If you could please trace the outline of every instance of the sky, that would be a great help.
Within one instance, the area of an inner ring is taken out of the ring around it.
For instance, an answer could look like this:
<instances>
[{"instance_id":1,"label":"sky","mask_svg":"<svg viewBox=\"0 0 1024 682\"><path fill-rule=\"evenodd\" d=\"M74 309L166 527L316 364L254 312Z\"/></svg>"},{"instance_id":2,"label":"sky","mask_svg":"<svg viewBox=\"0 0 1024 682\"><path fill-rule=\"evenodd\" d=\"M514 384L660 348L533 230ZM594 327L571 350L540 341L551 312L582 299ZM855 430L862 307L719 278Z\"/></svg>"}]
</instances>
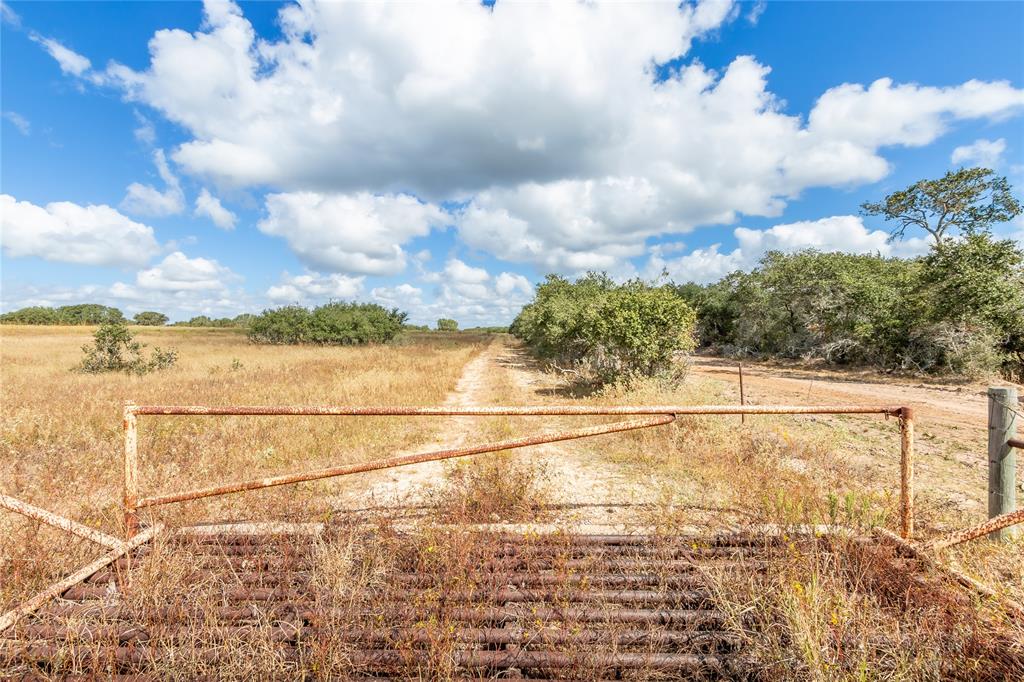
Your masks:
<instances>
[{"instance_id":1,"label":"sky","mask_svg":"<svg viewBox=\"0 0 1024 682\"><path fill-rule=\"evenodd\" d=\"M750 269L767 250L806 248L912 257L928 250L921 234L890 243L884 221L859 215L859 204L962 166L987 166L1024 188L1024 2L923 2L477 3L5 2L0 39L0 309L97 301L133 313L157 309L175 320L236 315L282 305L357 299L402 308L417 325L453 316L463 327L509 323L545 275L605 271L615 277L710 282L736 269ZM994 230L1024 243L1024 220Z\"/></svg>"}]
</instances>

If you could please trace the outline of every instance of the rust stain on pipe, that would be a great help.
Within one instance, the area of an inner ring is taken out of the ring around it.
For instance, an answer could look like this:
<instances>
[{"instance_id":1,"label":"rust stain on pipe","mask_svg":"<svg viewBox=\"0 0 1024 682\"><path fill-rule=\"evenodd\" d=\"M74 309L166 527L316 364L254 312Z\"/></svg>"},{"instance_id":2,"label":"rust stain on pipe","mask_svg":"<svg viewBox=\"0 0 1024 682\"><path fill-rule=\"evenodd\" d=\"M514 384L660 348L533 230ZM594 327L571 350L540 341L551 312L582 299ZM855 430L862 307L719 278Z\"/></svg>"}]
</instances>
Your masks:
<instances>
[{"instance_id":1,"label":"rust stain on pipe","mask_svg":"<svg viewBox=\"0 0 1024 682\"><path fill-rule=\"evenodd\" d=\"M53 513L4 494L0 493L0 506L12 511L63 530L111 549L124 550L127 545L121 540L62 516Z\"/></svg>"},{"instance_id":2,"label":"rust stain on pipe","mask_svg":"<svg viewBox=\"0 0 1024 682\"><path fill-rule=\"evenodd\" d=\"M1024 509L994 517L986 522L965 530L955 532L933 541L926 545L929 549L938 550L957 545L986 535L991 532L1024 522Z\"/></svg>"},{"instance_id":3,"label":"rust stain on pipe","mask_svg":"<svg viewBox=\"0 0 1024 682\"><path fill-rule=\"evenodd\" d=\"M348 465L253 480L179 493L175 493L138 499L135 503L135 509L202 498L332 477L342 476L395 467L530 446L535 445L652 427L671 423L676 418L672 415L660 414L650 418L625 421L515 439L511 439L474 446L392 457L367 463Z\"/></svg>"}]
</instances>

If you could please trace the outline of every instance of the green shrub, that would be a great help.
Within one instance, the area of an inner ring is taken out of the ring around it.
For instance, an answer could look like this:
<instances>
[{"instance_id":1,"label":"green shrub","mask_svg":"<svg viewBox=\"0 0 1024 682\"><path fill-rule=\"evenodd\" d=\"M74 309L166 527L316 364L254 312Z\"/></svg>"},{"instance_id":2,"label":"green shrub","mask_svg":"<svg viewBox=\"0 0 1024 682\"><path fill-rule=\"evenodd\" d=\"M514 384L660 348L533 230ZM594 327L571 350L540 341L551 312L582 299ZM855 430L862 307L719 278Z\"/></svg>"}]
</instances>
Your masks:
<instances>
[{"instance_id":1,"label":"green shrub","mask_svg":"<svg viewBox=\"0 0 1024 682\"><path fill-rule=\"evenodd\" d=\"M525 342L536 354L601 384L643 376L664 376L672 370L676 356L694 350L695 315L694 310L669 287L653 287L636 279L619 286L605 275L590 274L574 282L550 274L537 288L534 301L526 305L509 330Z\"/></svg>"},{"instance_id":2,"label":"green shrub","mask_svg":"<svg viewBox=\"0 0 1024 682\"><path fill-rule=\"evenodd\" d=\"M78 370L87 373L122 372L140 375L173 367L179 358L175 349L162 350L155 347L152 358L147 361L141 356L144 345L136 341L124 323L109 323L101 326L94 334L94 340L92 344L83 345L82 350L85 355Z\"/></svg>"},{"instance_id":3,"label":"green shrub","mask_svg":"<svg viewBox=\"0 0 1024 682\"><path fill-rule=\"evenodd\" d=\"M152 311L139 312L134 316L133 320L136 325L145 326L164 326L169 320L168 316L158 312Z\"/></svg>"},{"instance_id":4,"label":"green shrub","mask_svg":"<svg viewBox=\"0 0 1024 682\"><path fill-rule=\"evenodd\" d=\"M437 319L436 328L439 331L453 332L458 330L458 324L456 320L448 318Z\"/></svg>"},{"instance_id":5,"label":"green shrub","mask_svg":"<svg viewBox=\"0 0 1024 682\"><path fill-rule=\"evenodd\" d=\"M295 344L308 343L324 345L351 345L369 343L384 343L392 340L402 331L407 315L396 309L389 310L375 304L366 304L334 302L317 307L311 311L301 306L293 305L264 311L261 315L254 317L249 325L249 339L256 343L283 344Z\"/></svg>"}]
</instances>

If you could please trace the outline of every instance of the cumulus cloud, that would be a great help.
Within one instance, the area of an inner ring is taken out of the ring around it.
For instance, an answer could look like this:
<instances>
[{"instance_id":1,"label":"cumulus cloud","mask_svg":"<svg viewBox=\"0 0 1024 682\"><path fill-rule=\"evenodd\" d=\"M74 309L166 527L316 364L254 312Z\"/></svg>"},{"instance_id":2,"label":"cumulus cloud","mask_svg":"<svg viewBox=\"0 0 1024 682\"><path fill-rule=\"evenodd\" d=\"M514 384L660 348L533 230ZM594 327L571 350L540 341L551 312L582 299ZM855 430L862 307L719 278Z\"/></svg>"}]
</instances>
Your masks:
<instances>
[{"instance_id":1,"label":"cumulus cloud","mask_svg":"<svg viewBox=\"0 0 1024 682\"><path fill-rule=\"evenodd\" d=\"M827 252L837 251L866 254L875 253L885 256L917 256L927 251L929 243L923 238L914 238L891 243L886 232L867 228L860 217L847 215L777 225L761 231L740 227L733 230L739 246L728 252L722 252L720 243L707 248L697 249L675 258L667 258L659 251L652 254L648 261L646 275L655 277L665 270L676 281L712 282L735 270L750 270L767 251L793 252L809 248Z\"/></svg>"},{"instance_id":2,"label":"cumulus cloud","mask_svg":"<svg viewBox=\"0 0 1024 682\"><path fill-rule=\"evenodd\" d=\"M395 286L373 288L370 293L372 299L387 307L397 307L407 310L411 308L419 308L422 304L423 289L407 283L403 283Z\"/></svg>"},{"instance_id":3,"label":"cumulus cloud","mask_svg":"<svg viewBox=\"0 0 1024 682\"><path fill-rule=\"evenodd\" d=\"M307 301L322 302L335 299L353 299L362 293L364 277L354 277L338 274L323 275L319 273L310 272L297 276L291 276L286 272L282 275L280 283L267 289L267 298L276 303L302 303Z\"/></svg>"},{"instance_id":4,"label":"cumulus cloud","mask_svg":"<svg viewBox=\"0 0 1024 682\"><path fill-rule=\"evenodd\" d=\"M979 139L969 145L959 146L954 149L951 156L951 163L955 165L973 165L988 168L995 168L999 166L1006 148L1006 141L1003 137L994 141L986 139Z\"/></svg>"},{"instance_id":5,"label":"cumulus cloud","mask_svg":"<svg viewBox=\"0 0 1024 682\"><path fill-rule=\"evenodd\" d=\"M0 227L4 253L11 258L34 256L49 260L92 265L129 267L143 265L160 251L152 227L133 221L108 205L83 206L70 202L53 202L43 207L3 194L0 198Z\"/></svg>"},{"instance_id":6,"label":"cumulus cloud","mask_svg":"<svg viewBox=\"0 0 1024 682\"><path fill-rule=\"evenodd\" d=\"M223 206L218 198L214 196L204 187L196 199L194 215L199 216L207 216L218 227L225 230L233 230L237 221L237 216Z\"/></svg>"},{"instance_id":7,"label":"cumulus cloud","mask_svg":"<svg viewBox=\"0 0 1024 682\"><path fill-rule=\"evenodd\" d=\"M437 6L306 2L281 9L282 39L261 40L236 5L209 2L199 31L160 30L150 42L150 65L142 71L114 64L104 74L132 100L150 105L193 134L173 155L178 165L225 185L278 187L286 198L306 195L351 197L412 192L436 205L452 199L464 207L457 217L458 233L470 245L511 260L562 271L609 268L643 253L645 239L705 225L734 223L742 216L776 216L806 188L875 182L891 168L880 152L892 145L915 146L931 143L959 120L1000 120L1024 109L1024 92L1005 82L970 81L946 87L896 83L886 77L869 84L843 83L823 93L806 118L788 112L767 87L768 67L749 56L738 57L720 73L694 62L657 81L653 67L685 56L692 42L737 16L730 2L667 3L454 3ZM287 239L303 261L315 268L372 274L401 270L405 256L385 249L382 239L366 252L342 229L315 238L299 227ZM283 198L268 209L287 210ZM272 216L266 227L283 233Z\"/></svg>"},{"instance_id":8,"label":"cumulus cloud","mask_svg":"<svg viewBox=\"0 0 1024 682\"><path fill-rule=\"evenodd\" d=\"M140 183L133 183L128 186L126 195L120 204L121 209L131 214L150 216L164 216L178 214L185 208L184 195L177 177L171 172L163 150L157 148L153 153L153 160L159 175L165 184L165 189L161 191L150 185L144 185Z\"/></svg>"},{"instance_id":9,"label":"cumulus cloud","mask_svg":"<svg viewBox=\"0 0 1024 682\"><path fill-rule=\"evenodd\" d=\"M136 276L136 283L141 289L172 291L205 291L226 289L228 283L239 278L230 269L220 264L216 260L199 257L190 258L178 250L169 254L158 264L150 268L139 271Z\"/></svg>"},{"instance_id":10,"label":"cumulus cloud","mask_svg":"<svg viewBox=\"0 0 1024 682\"><path fill-rule=\"evenodd\" d=\"M45 49L58 64L60 68L64 73L75 76L81 76L91 68L91 61L86 57L66 47L57 41L37 34L32 34L31 38Z\"/></svg>"},{"instance_id":11,"label":"cumulus cloud","mask_svg":"<svg viewBox=\"0 0 1024 682\"><path fill-rule=\"evenodd\" d=\"M402 246L410 239L428 234L432 227L445 225L447 214L438 207L405 194L376 195L365 192L350 194L325 194L314 192L273 193L266 197L266 217L258 223L258 228L266 234L284 238L299 258L311 268L353 274L387 275L403 271L408 257Z\"/></svg>"},{"instance_id":12,"label":"cumulus cloud","mask_svg":"<svg viewBox=\"0 0 1024 682\"><path fill-rule=\"evenodd\" d=\"M533 292L533 286L528 279L521 275L507 272L502 272L495 280L495 288L499 296L506 297L518 294L521 295L530 296Z\"/></svg>"},{"instance_id":13,"label":"cumulus cloud","mask_svg":"<svg viewBox=\"0 0 1024 682\"><path fill-rule=\"evenodd\" d=\"M421 289L406 284L374 289L372 295L380 302L399 307L409 312L413 322L431 325L439 317L453 317L463 326L490 325L510 321L533 296L533 288L528 279L516 273L502 272L495 276L483 268L471 265L457 258L449 258L440 272L424 272L422 280L436 284L428 298Z\"/></svg>"}]
</instances>

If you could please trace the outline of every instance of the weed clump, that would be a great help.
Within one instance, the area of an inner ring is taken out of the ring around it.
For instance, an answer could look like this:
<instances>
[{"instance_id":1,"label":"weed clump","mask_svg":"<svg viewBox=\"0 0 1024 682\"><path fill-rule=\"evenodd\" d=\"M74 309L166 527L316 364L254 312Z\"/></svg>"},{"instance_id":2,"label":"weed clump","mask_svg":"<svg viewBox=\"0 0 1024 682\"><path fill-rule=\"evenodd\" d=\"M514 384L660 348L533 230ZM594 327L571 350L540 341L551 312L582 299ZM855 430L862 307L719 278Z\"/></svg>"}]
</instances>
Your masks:
<instances>
[{"instance_id":1,"label":"weed clump","mask_svg":"<svg viewBox=\"0 0 1024 682\"><path fill-rule=\"evenodd\" d=\"M123 323L103 324L94 334L94 343L84 345L82 349L85 356L77 369L82 372L93 374L112 372L123 372L131 374L141 375L170 368L176 364L178 357L177 349L172 348L164 350L157 346L148 360L141 355L145 345L135 340L131 333Z\"/></svg>"},{"instance_id":2,"label":"weed clump","mask_svg":"<svg viewBox=\"0 0 1024 682\"><path fill-rule=\"evenodd\" d=\"M433 503L442 516L461 522L504 522L535 521L541 516L548 492L548 473L544 464L528 462L507 455L457 462L447 468L445 484L432 491Z\"/></svg>"}]
</instances>

